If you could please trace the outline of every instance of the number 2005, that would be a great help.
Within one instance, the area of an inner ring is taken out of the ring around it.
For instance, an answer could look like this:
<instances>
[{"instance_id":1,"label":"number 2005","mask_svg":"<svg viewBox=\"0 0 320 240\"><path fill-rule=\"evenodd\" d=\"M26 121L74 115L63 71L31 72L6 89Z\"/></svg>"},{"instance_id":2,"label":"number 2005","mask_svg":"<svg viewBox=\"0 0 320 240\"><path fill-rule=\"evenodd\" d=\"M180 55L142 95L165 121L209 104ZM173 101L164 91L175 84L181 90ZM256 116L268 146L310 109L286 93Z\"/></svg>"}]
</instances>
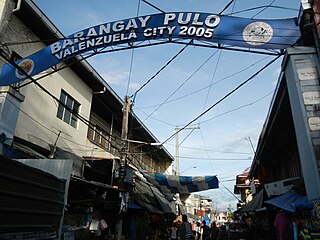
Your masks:
<instances>
[{"instance_id":1,"label":"number 2005","mask_svg":"<svg viewBox=\"0 0 320 240\"><path fill-rule=\"evenodd\" d=\"M213 34L214 30L209 28L206 29L202 27L196 28L198 27L193 26L189 27L185 26L182 26L180 29L179 35L190 36L195 36L200 37L211 38Z\"/></svg>"}]
</instances>

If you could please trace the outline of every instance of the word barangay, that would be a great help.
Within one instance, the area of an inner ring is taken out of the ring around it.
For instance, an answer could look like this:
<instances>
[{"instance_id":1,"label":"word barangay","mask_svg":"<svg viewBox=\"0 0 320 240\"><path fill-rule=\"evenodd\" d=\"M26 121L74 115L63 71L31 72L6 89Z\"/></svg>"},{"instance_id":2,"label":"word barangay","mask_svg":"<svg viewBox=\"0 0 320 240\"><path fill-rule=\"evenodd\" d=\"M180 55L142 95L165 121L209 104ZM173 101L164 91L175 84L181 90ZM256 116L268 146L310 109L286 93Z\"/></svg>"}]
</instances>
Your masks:
<instances>
[{"instance_id":1,"label":"word barangay","mask_svg":"<svg viewBox=\"0 0 320 240\"><path fill-rule=\"evenodd\" d=\"M144 40L145 38L156 37L173 37L177 35L177 37L199 37L210 38L213 36L214 28L218 26L220 22L220 17L213 14L203 16L199 13L167 13L163 15L161 14L144 16L135 18L98 25L73 34L67 38L56 42L50 45L51 52L57 59L61 60L77 53L79 54L94 48L103 47L129 42L133 40Z\"/></svg>"}]
</instances>

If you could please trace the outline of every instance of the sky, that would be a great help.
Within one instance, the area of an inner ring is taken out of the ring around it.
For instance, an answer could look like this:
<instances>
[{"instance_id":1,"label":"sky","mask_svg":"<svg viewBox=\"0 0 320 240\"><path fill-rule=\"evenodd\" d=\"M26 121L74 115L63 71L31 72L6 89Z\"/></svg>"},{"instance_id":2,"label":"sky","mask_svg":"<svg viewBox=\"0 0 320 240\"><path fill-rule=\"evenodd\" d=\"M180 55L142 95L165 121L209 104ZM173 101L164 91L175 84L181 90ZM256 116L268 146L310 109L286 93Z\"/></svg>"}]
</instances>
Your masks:
<instances>
[{"instance_id":1,"label":"sky","mask_svg":"<svg viewBox=\"0 0 320 240\"><path fill-rule=\"evenodd\" d=\"M198 193L213 200L213 207L218 210L224 210L230 207L235 210L238 196L232 195L236 175L241 173L250 166L262 127L267 115L272 98L279 76L282 57L260 74L205 114L191 125L178 133L180 174L192 176L207 175L217 175L221 188ZM197 117L273 59L274 56L201 47L189 46L150 82L150 83L137 93L132 110L160 142L164 142L175 133L176 128L180 129ZM130 96L172 59L184 46L177 44L164 44L156 46L151 46L96 55L87 60L112 88L122 100L126 95ZM82 0L33 0L58 29L66 36L95 25L140 16L159 13L158 10L139 0L92 0L88 1ZM300 0L236 0L222 13L239 17L261 19L284 19L298 16ZM202 12L219 14L231 0L148 0L148 2L165 12ZM174 157L176 154L175 145L176 138L174 137L168 141L164 145Z\"/></svg>"}]
</instances>

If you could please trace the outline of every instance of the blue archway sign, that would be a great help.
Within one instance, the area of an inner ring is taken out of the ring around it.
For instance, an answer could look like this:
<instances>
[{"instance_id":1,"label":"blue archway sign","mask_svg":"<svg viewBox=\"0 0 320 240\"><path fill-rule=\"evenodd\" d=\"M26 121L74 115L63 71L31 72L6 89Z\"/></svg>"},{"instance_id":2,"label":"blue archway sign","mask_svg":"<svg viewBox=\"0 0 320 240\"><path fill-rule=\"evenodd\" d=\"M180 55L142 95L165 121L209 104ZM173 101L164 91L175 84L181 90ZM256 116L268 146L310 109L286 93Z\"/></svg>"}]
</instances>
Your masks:
<instances>
[{"instance_id":1,"label":"blue archway sign","mask_svg":"<svg viewBox=\"0 0 320 240\"><path fill-rule=\"evenodd\" d=\"M301 34L295 18L290 19L270 20L262 20L241 18L229 16L223 16L207 13L185 12L174 12L172 13L163 13L143 16L101 24L82 30L56 42L41 50L31 55L16 62L20 68L24 70L29 76L33 76L63 61L75 56L89 51L102 49L109 47L127 43L129 44L134 42L167 39L191 39L240 47L267 49L283 49L288 47L295 43ZM0 76L0 86L13 84L21 81L27 78L25 74L19 71L10 64L4 64Z\"/></svg>"}]
</instances>

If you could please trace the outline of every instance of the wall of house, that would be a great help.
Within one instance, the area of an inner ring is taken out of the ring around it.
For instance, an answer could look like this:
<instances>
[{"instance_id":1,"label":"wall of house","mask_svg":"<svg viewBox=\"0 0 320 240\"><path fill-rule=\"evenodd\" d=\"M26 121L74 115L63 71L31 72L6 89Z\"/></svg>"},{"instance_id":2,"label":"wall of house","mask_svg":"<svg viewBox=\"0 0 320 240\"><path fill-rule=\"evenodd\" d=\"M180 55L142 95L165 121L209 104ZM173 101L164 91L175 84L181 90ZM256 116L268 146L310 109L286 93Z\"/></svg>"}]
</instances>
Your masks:
<instances>
[{"instance_id":1,"label":"wall of house","mask_svg":"<svg viewBox=\"0 0 320 240\"><path fill-rule=\"evenodd\" d=\"M50 150L50 146L56 145L64 150L72 152L82 157L95 158L105 158L112 159L119 155L119 152L111 146L105 146L96 143L90 139L90 132L88 126L79 119L76 128L66 123L57 117L58 103L37 85L32 83L20 88L20 93L25 97L24 101L21 105L14 135L27 141L44 148ZM51 68L35 76L34 79L49 73L51 74L37 81L40 85L59 100L62 89L64 91L80 104L80 115L85 119L92 121L93 124L97 124L106 129L111 135L111 141L115 141L114 136L120 137L120 133L114 129L113 130L111 125L91 112L92 96L92 89L86 85L78 75L69 68L66 68L53 74ZM0 0L0 10L3 14L0 18L4 21L0 23L0 35L5 43L18 43L9 46L6 50L8 57L14 52L21 57L25 57L34 53L42 49L47 46L42 42L34 42L41 40L21 21L12 12L15 6L14 0ZM165 172L169 167L170 163L164 162L158 162L153 159L152 155L145 154L143 149L141 154L129 156L136 165L150 172ZM28 79L21 84L28 83ZM55 67L59 67L63 65L62 63Z\"/></svg>"},{"instance_id":2,"label":"wall of house","mask_svg":"<svg viewBox=\"0 0 320 240\"><path fill-rule=\"evenodd\" d=\"M87 137L87 126L79 120L77 128L72 127L57 117L58 103L46 93L33 83L20 88L20 92L25 96L25 100L21 106L21 110L19 114L15 135L16 136L48 149L48 144L54 144L60 131L61 134L56 145L66 150L72 150L82 156L82 151L87 148L91 150L91 146L88 146ZM70 69L67 68L38 81L41 85L57 98L59 99L60 95L62 89L80 103L80 115L89 120L92 96L92 90ZM12 13L4 33L4 42L26 42L40 40ZM27 56L45 47L43 43L31 43L12 45L9 51L14 51L18 54L23 57ZM34 76L35 79L39 76Z\"/></svg>"}]
</instances>

